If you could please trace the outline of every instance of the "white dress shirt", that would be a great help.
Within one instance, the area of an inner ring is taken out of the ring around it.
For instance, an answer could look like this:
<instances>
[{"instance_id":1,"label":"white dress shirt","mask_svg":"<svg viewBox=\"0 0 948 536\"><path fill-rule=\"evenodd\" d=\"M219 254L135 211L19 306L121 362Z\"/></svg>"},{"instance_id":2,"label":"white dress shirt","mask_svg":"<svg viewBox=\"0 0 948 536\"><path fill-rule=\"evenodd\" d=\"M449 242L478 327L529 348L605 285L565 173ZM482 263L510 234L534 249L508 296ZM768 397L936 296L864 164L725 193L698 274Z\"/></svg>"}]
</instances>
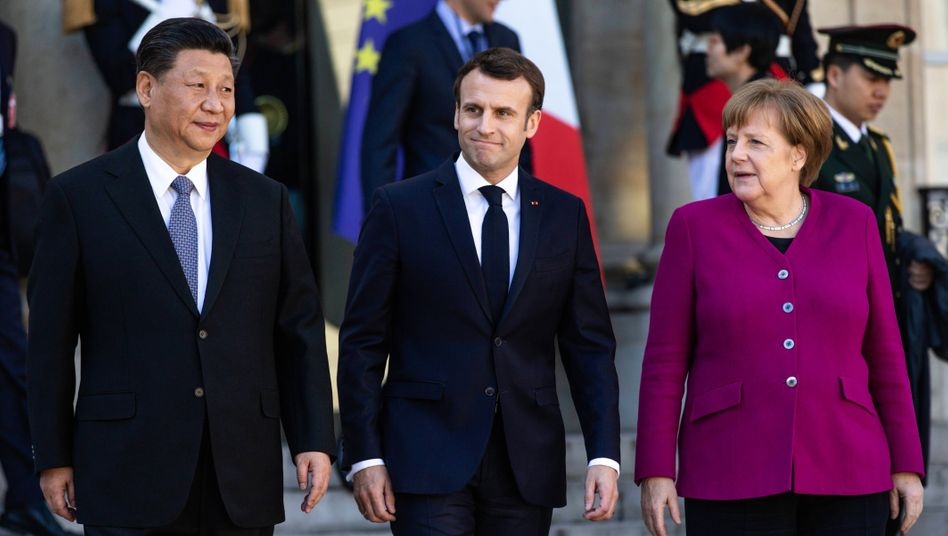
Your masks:
<instances>
[{"instance_id":1,"label":"white dress shirt","mask_svg":"<svg viewBox=\"0 0 948 536\"><path fill-rule=\"evenodd\" d=\"M863 135L868 135L868 129L865 122L858 126L853 123L830 105L826 103L829 112L833 120L840 126L853 142L859 143Z\"/></svg>"},{"instance_id":2,"label":"white dress shirt","mask_svg":"<svg viewBox=\"0 0 948 536\"><path fill-rule=\"evenodd\" d=\"M195 185L190 196L190 202L196 221L198 240L197 278L198 282L197 297L197 310L202 311L207 286L208 268L210 263L212 250L212 222L206 159L203 160L184 175ZM139 137L138 146L146 172L166 228L169 223L172 208L178 196L171 184L180 175L155 152L147 142L145 132Z\"/></svg>"},{"instance_id":3,"label":"white dress shirt","mask_svg":"<svg viewBox=\"0 0 948 536\"><path fill-rule=\"evenodd\" d=\"M466 61L472 57L474 52L467 36L471 31L477 31L481 33L485 42L487 38L484 29L483 24L470 24L458 15L444 0L440 0L436 6L436 12L457 47L462 59Z\"/></svg>"},{"instance_id":4,"label":"white dress shirt","mask_svg":"<svg viewBox=\"0 0 948 536\"><path fill-rule=\"evenodd\" d=\"M481 260L481 244L483 220L489 207L488 201L478 189L491 184L469 165L462 155L458 156L455 166L479 261ZM509 285L513 277L519 254L520 227L519 170L516 166L511 173L495 185L504 190L502 197L502 207L508 221L510 253ZM355 462L346 477L346 481L351 481L353 475L363 469L384 464L383 459L378 458ZM587 466L602 465L613 468L619 474L620 466L616 461L608 458L594 458Z\"/></svg>"}]
</instances>

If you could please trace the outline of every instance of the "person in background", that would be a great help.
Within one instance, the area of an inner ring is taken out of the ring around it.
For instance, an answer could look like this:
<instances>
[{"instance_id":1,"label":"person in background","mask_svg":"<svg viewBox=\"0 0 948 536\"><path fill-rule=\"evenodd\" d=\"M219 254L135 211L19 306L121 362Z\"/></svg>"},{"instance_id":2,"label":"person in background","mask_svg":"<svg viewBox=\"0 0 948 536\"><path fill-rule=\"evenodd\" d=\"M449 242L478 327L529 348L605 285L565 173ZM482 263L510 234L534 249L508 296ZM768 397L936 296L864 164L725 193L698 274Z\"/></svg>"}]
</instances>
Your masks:
<instances>
[{"instance_id":1,"label":"person in background","mask_svg":"<svg viewBox=\"0 0 948 536\"><path fill-rule=\"evenodd\" d=\"M26 359L27 345L20 290L20 268L28 251L18 251L14 232L17 225L29 226L27 222L14 222L10 183L16 161L11 141L15 134L16 122L13 76L16 53L16 35L12 28L0 21L0 461L7 486L0 523L0 529L16 534L32 534L36 536L63 536L67 534L59 525L46 507L33 466L27 411L26 380Z\"/></svg>"},{"instance_id":2,"label":"person in background","mask_svg":"<svg viewBox=\"0 0 948 536\"><path fill-rule=\"evenodd\" d=\"M681 94L678 111L666 149L670 156L687 155L693 198L697 200L715 196L720 163L722 129L720 123L721 112L730 92L724 84L707 76L705 57L712 13L723 7L742 4L742 0L669 0L676 22L676 33L681 71ZM772 68L775 78L790 77L807 85L821 78L820 63L808 13L807 0L768 0L760 3L773 13L784 29L775 50L776 60Z\"/></svg>"},{"instance_id":3,"label":"person in background","mask_svg":"<svg viewBox=\"0 0 948 536\"><path fill-rule=\"evenodd\" d=\"M737 5L724 7L713 11L711 15L711 32L708 37L708 48L706 58L706 71L709 78L723 81L731 94L747 82L772 76L770 68L774 61L776 48L781 36L781 28L777 19L769 9L758 3L742 3ZM717 186L717 195L730 192L725 167L725 158L726 144L722 144Z\"/></svg>"},{"instance_id":4,"label":"person in background","mask_svg":"<svg viewBox=\"0 0 948 536\"><path fill-rule=\"evenodd\" d=\"M818 31L829 36L829 48L823 59L826 76L826 91L824 99L833 120L833 147L813 187L833 192L858 200L872 209L877 223L895 300L896 312L908 363L925 463L927 468L930 436L930 381L928 345L913 345L913 326L909 325L904 297L907 292L928 293L934 278L933 265L920 255L900 252L899 241L920 244L920 240L907 240L909 233L903 229L902 202L897 183L897 168L890 138L880 129L870 124L883 109L891 92L891 81L901 79L902 73L897 63L900 49L914 41L916 34L911 28L896 24L823 28Z\"/></svg>"},{"instance_id":5,"label":"person in background","mask_svg":"<svg viewBox=\"0 0 948 536\"><path fill-rule=\"evenodd\" d=\"M430 172L377 189L356 248L340 342L338 381L341 419L356 503L370 522L389 523L394 535L445 534L480 534L496 536L547 536L554 508L566 505L565 437L554 372L557 346L583 430L588 461L583 508L587 520L611 519L618 498L619 446L618 379L614 363L615 343L584 203L578 198L530 176L518 163L524 143L538 131L545 88L542 72L531 62L510 48L492 48L475 55L459 70L454 86L457 137L461 151Z\"/></svg>"},{"instance_id":6,"label":"person in background","mask_svg":"<svg viewBox=\"0 0 948 536\"><path fill-rule=\"evenodd\" d=\"M452 87L458 69L476 53L491 47L507 47L520 52L520 40L512 29L492 19L500 0L439 0L428 16L393 33L385 42L377 73L373 78L370 99L361 146L361 169L363 197L367 215L373 191L380 186L435 169L460 149L453 123L455 105ZM530 171L528 146L520 161Z\"/></svg>"},{"instance_id":7,"label":"person in background","mask_svg":"<svg viewBox=\"0 0 948 536\"><path fill-rule=\"evenodd\" d=\"M248 0L161 0L147 2L133 0L85 0L94 3L94 21L82 28L93 58L111 94L112 104L107 133L107 149L112 150L137 137L143 128L144 118L135 90L135 54L142 37L149 29L161 21L172 17L193 16L215 23L235 35L245 32L250 23ZM215 150L220 154L261 173L266 169L269 151L269 142L266 121L255 105L253 87L247 71L237 71L237 94L235 119L228 131L227 144L221 143ZM242 7L231 11L233 5Z\"/></svg>"},{"instance_id":8,"label":"person in background","mask_svg":"<svg viewBox=\"0 0 948 536\"><path fill-rule=\"evenodd\" d=\"M832 122L823 102L794 81L758 80L740 87L724 108L727 174L733 193L683 206L672 215L656 277L640 387L634 481L640 485L643 520L651 535L666 536L664 512L680 523L678 495L684 496L688 535L786 535L883 536L888 518L898 518L901 531L910 530L923 508L922 457L888 275L874 215L863 203L810 188L832 146Z\"/></svg>"},{"instance_id":9,"label":"person in background","mask_svg":"<svg viewBox=\"0 0 948 536\"><path fill-rule=\"evenodd\" d=\"M83 523L86 535L202 534L269 535L284 518L282 427L304 498L300 510L310 512L326 491L335 447L332 395L319 294L288 199L286 186L212 153L234 113L234 76L237 65L230 37L217 26L197 17L164 20L147 32L138 46L136 92L145 114L144 132L135 140L51 179L40 214L33 266L29 279L30 331L28 353L28 403L36 466L47 503L58 516ZM79 384L74 354L81 338Z\"/></svg>"}]
</instances>

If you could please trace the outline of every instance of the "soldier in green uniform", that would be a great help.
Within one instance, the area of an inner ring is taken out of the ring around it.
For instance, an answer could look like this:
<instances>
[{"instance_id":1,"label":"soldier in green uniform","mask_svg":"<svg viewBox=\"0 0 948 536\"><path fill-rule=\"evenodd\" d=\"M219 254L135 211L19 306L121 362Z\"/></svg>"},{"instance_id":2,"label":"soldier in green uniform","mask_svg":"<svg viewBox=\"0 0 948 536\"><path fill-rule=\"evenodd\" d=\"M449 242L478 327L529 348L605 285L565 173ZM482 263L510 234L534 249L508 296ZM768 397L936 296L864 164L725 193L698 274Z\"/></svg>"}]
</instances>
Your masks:
<instances>
[{"instance_id":1,"label":"soldier in green uniform","mask_svg":"<svg viewBox=\"0 0 948 536\"><path fill-rule=\"evenodd\" d=\"M813 187L838 193L857 199L873 208L876 215L893 286L894 295L898 298L898 263L896 240L902 229L901 202L896 183L897 174L893 151L888 135L867 123L875 118L884 106L889 95L891 79L902 79L902 74L897 65L899 48L912 42L917 34L906 26L888 24L882 25L825 28L817 31L830 37L829 49L823 60L826 85L825 99L834 123L834 146ZM931 268L920 263L909 270L922 276L928 274L927 284L921 276L917 282L927 287L931 282Z\"/></svg>"},{"instance_id":2,"label":"soldier in green uniform","mask_svg":"<svg viewBox=\"0 0 948 536\"><path fill-rule=\"evenodd\" d=\"M825 100L833 120L833 147L813 187L849 196L870 206L875 213L893 288L893 292L903 343L907 342L906 313L902 297L903 278L897 241L902 229L902 206L896 182L897 174L893 150L888 136L878 129L867 124L876 117L885 104L890 92L890 80L903 78L897 64L899 49L913 41L917 33L906 26L887 24L883 25L838 27L817 30L830 37L829 48L823 60L826 88ZM926 347L922 356L921 373L910 377L926 467L928 461L930 425L930 382ZM917 291L927 291L932 285L934 274L930 264L911 259L906 267L906 283ZM886 535L897 534L898 524L894 522L887 527Z\"/></svg>"}]
</instances>

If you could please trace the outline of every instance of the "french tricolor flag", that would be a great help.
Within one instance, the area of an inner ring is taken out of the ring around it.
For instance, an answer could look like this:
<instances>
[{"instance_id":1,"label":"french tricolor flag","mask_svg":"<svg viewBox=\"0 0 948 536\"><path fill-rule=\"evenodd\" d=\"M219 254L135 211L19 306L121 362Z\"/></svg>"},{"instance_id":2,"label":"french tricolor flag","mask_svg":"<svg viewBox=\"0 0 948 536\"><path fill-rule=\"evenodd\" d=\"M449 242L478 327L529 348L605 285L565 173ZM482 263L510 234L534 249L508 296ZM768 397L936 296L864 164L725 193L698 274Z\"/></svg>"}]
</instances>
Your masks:
<instances>
[{"instance_id":1,"label":"french tricolor flag","mask_svg":"<svg viewBox=\"0 0 948 536\"><path fill-rule=\"evenodd\" d=\"M545 95L540 126L537 133L530 141L533 154L533 172L535 176L575 195L584 201L590 221L594 241L598 244L595 222L591 205L590 191L582 142L579 117L566 53L554 0L534 0L529 2L501 2L495 13L495 20L503 23L515 30L519 37L523 54L539 67L545 78Z\"/></svg>"}]
</instances>

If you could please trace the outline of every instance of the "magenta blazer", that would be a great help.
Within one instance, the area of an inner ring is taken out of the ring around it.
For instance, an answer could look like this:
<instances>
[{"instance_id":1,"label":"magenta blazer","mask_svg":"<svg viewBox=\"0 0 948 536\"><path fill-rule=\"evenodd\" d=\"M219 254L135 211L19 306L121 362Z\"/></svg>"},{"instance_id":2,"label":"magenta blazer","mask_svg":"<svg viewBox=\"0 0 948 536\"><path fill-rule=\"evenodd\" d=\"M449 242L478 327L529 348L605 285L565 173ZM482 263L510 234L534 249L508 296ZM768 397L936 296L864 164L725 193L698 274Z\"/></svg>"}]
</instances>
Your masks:
<instances>
[{"instance_id":1,"label":"magenta blazer","mask_svg":"<svg viewBox=\"0 0 948 536\"><path fill-rule=\"evenodd\" d=\"M677 489L680 496L712 500L733 500L766 496L791 491L802 494L855 495L891 490L893 472L923 473L921 450L888 275L873 212L858 201L822 191L804 189L811 199L808 216L785 255L754 227L739 200L731 194L682 206L671 217L653 291L649 331L642 369L634 478L676 477L676 438L678 458ZM687 399L681 409L687 379Z\"/></svg>"}]
</instances>

